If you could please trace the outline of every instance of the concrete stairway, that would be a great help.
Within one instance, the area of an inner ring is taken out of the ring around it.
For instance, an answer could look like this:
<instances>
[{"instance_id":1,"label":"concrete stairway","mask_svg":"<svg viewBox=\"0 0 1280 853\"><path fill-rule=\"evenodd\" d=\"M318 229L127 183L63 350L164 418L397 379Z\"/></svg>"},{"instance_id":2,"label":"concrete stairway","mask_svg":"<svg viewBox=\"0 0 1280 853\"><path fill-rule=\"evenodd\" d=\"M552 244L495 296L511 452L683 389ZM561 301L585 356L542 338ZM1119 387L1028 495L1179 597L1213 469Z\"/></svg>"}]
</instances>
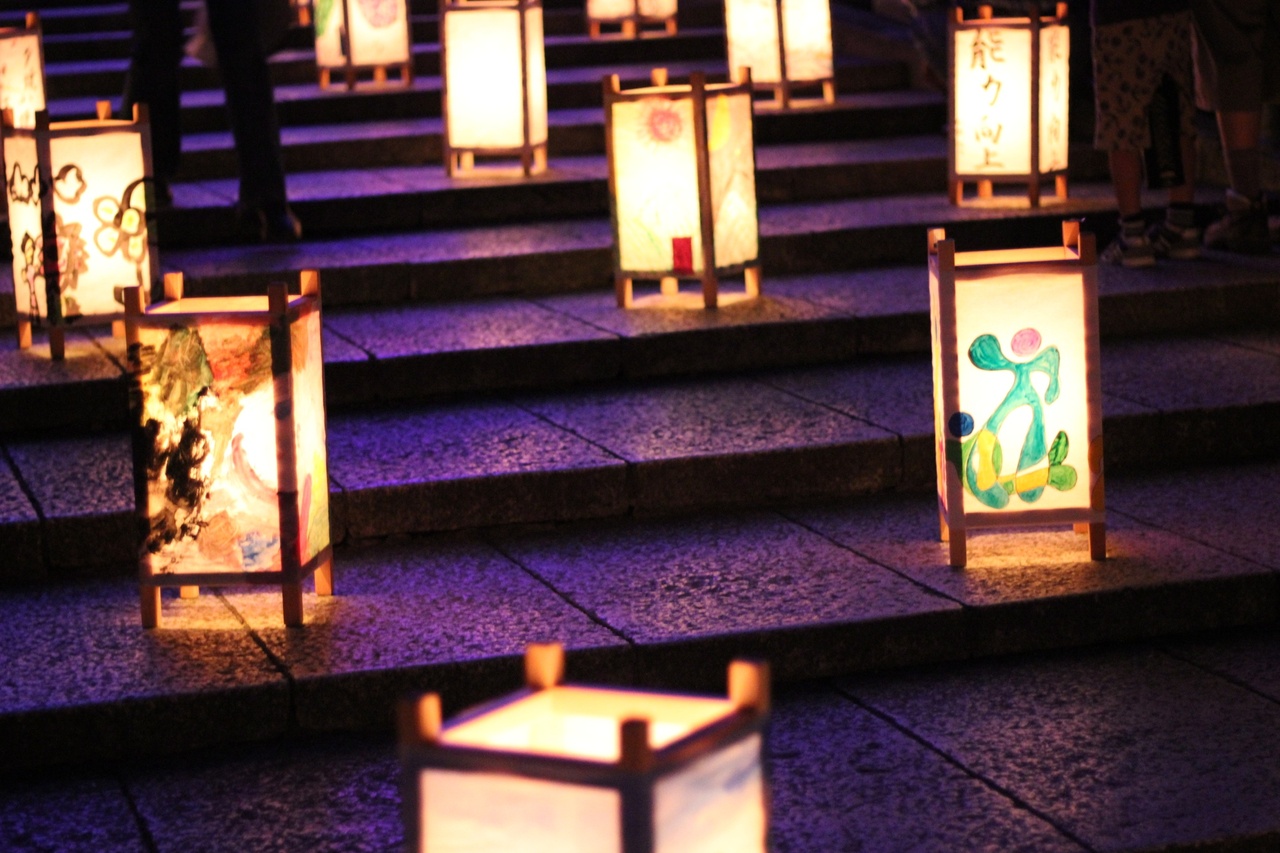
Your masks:
<instances>
[{"instance_id":1,"label":"concrete stairway","mask_svg":"<svg viewBox=\"0 0 1280 853\"><path fill-rule=\"evenodd\" d=\"M782 684L878 669L1274 622L1280 605L1280 545L1273 520L1280 507L1280 259L1213 255L1144 272L1102 269L1100 290L1112 560L1094 565L1071 532L979 535L965 573L946 568L935 524L924 229L944 224L966 249L1055 242L1063 216L1084 216L1107 237L1114 214L1094 158L1078 156L1071 201L1033 211L1007 204L958 209L945 204L944 100L910 88L901 64L851 55L840 58L840 100L834 107L757 117L765 299L712 312L620 311L613 307L599 76L609 70L639 82L653 65L723 74L723 36L714 7L693 6L677 38L593 43L582 36L577 9L557 0L547 12L552 172L529 182L447 180L440 165L436 21L426 3L414 8L418 78L410 89L320 93L303 40L273 59L293 202L308 231L299 246L229 246L235 163L214 75L186 68L184 178L159 222L163 268L185 272L191 294L244 293L312 266L322 271L338 597L306 600L311 625L299 632L281 628L276 594L232 590L165 604L172 628L146 633L137 627L122 343L97 329L73 332L65 364L47 362L47 343L20 353L6 334L0 349L0 642L8 655L0 689L3 770L166 752L303 732L387 727L394 698L411 688L441 689L455 708L509 688L526 641L563 639L575 678L718 690L726 659L745 652L769 657ZM128 43L123 5L48 5L51 108L57 118L79 117L119 91ZM0 322L13 323L8 269L0 274Z\"/></svg>"}]
</instances>

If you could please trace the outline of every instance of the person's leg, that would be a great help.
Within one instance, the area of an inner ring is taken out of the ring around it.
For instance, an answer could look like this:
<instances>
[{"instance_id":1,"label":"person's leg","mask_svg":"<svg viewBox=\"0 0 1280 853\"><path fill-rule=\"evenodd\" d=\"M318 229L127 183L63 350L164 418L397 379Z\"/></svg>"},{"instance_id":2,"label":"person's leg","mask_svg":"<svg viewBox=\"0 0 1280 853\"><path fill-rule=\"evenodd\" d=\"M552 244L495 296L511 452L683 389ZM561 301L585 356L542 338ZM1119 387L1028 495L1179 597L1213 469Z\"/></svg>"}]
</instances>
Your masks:
<instances>
[{"instance_id":1,"label":"person's leg","mask_svg":"<svg viewBox=\"0 0 1280 853\"><path fill-rule=\"evenodd\" d=\"M130 114L134 104L146 104L149 110L151 125L150 129L154 176L157 180L157 199L162 205L169 202L168 186L178 169L181 144L179 66L182 57L183 37L182 21L178 0L130 0L130 14L133 36L129 67L126 77L123 104L125 113Z\"/></svg>"}]
</instances>

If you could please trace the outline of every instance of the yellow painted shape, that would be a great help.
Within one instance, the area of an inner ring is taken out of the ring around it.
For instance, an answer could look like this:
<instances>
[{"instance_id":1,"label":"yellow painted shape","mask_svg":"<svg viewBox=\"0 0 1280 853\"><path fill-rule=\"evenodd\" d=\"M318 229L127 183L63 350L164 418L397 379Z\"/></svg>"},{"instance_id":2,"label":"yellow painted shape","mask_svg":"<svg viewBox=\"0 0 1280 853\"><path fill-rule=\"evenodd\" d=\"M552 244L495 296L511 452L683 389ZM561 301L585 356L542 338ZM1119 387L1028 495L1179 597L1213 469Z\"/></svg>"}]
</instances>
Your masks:
<instances>
[{"instance_id":1,"label":"yellow painted shape","mask_svg":"<svg viewBox=\"0 0 1280 853\"><path fill-rule=\"evenodd\" d=\"M989 489L996 483L998 474L993 463L993 454L997 440L995 434L983 428L976 436L976 443L973 453L977 458L978 466L976 474L976 485L978 491L985 491Z\"/></svg>"},{"instance_id":2,"label":"yellow painted shape","mask_svg":"<svg viewBox=\"0 0 1280 853\"><path fill-rule=\"evenodd\" d=\"M715 100L713 110L708 141L708 147L711 152L717 151L728 142L731 132L731 118L728 98L724 95L718 95Z\"/></svg>"}]
</instances>

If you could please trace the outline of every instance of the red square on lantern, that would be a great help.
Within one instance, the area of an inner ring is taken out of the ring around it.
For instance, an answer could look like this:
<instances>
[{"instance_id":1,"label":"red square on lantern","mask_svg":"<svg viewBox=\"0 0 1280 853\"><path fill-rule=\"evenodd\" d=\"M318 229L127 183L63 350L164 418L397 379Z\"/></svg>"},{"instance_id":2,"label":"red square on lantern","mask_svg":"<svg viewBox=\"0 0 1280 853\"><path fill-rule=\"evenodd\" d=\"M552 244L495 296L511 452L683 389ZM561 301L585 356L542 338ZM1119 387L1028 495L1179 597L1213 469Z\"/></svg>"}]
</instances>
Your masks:
<instances>
[{"instance_id":1,"label":"red square on lantern","mask_svg":"<svg viewBox=\"0 0 1280 853\"><path fill-rule=\"evenodd\" d=\"M678 274L689 274L693 272L692 237L672 237L672 270Z\"/></svg>"}]
</instances>

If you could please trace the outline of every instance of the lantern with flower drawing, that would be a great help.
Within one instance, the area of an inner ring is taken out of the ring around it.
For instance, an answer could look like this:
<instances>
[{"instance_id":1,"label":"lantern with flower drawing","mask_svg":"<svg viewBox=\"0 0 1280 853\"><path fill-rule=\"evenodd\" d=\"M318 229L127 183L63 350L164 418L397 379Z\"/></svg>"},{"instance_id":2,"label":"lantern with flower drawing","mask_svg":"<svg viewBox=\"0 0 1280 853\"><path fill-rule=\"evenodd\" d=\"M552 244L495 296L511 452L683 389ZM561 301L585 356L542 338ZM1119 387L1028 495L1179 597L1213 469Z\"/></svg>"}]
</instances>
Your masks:
<instances>
[{"instance_id":1,"label":"lantern with flower drawing","mask_svg":"<svg viewBox=\"0 0 1280 853\"><path fill-rule=\"evenodd\" d=\"M656 69L651 86L621 91L616 74L604 80L605 125L614 238L615 276L618 306L652 305L717 307L726 296L731 301L758 296L760 288L759 237L756 197L750 73L743 68L736 83L708 84L701 73L692 74L688 85L667 85L665 69ZM741 294L720 294L721 277L742 273L746 284ZM634 279L658 280L660 293L633 300ZM680 279L692 279L701 282L700 298L679 293Z\"/></svg>"},{"instance_id":2,"label":"lantern with flower drawing","mask_svg":"<svg viewBox=\"0 0 1280 853\"><path fill-rule=\"evenodd\" d=\"M730 665L728 699L562 685L563 653L558 645L533 645L526 652L527 689L471 711L442 726L439 697L430 694L406 703L401 713L401 751L405 774L409 849L423 853L465 850L475 853L588 853L710 853L717 850L749 853L766 850L767 820L766 778L762 762L769 703L768 670L764 664L736 661Z\"/></svg>"},{"instance_id":3,"label":"lantern with flower drawing","mask_svg":"<svg viewBox=\"0 0 1280 853\"><path fill-rule=\"evenodd\" d=\"M725 0L725 22L729 68L749 67L756 88L773 91L776 105L786 109L793 104L795 89L821 88L823 102L834 102L835 84L829 0Z\"/></svg>"},{"instance_id":4,"label":"lantern with flower drawing","mask_svg":"<svg viewBox=\"0 0 1280 853\"><path fill-rule=\"evenodd\" d=\"M541 0L441 0L441 47L445 129L444 154L448 175L466 175L474 172L476 156L518 159L523 176L546 170L547 100Z\"/></svg>"},{"instance_id":5,"label":"lantern with flower drawing","mask_svg":"<svg viewBox=\"0 0 1280 853\"><path fill-rule=\"evenodd\" d=\"M956 205L964 200L966 182L975 182L979 198L992 197L994 183L1025 185L1031 206L1039 206L1042 182L1053 181L1057 198L1067 198L1069 33L1066 3L1057 3L1055 17L1041 17L1033 3L1028 18L993 18L991 6L979 6L979 18L966 20L958 6L949 25L951 145L949 151L949 197Z\"/></svg>"},{"instance_id":6,"label":"lantern with flower drawing","mask_svg":"<svg viewBox=\"0 0 1280 853\"><path fill-rule=\"evenodd\" d=\"M291 297L285 284L272 284L266 296L184 298L181 273L165 275L166 300L143 308L138 288L127 290L127 330L130 365L136 507L141 532L140 571L143 626L156 628L161 618L161 587L180 587L184 598L196 595L200 585L264 584L282 587L285 625L303 624L301 581L314 572L317 594L332 595L332 578L318 273L303 271L301 295Z\"/></svg>"},{"instance_id":7,"label":"lantern with flower drawing","mask_svg":"<svg viewBox=\"0 0 1280 853\"><path fill-rule=\"evenodd\" d=\"M668 36L677 33L677 10L678 0L586 0L586 16L590 37L597 38L601 37L603 27L618 27L621 36L625 38L636 38L648 27L660 27Z\"/></svg>"},{"instance_id":8,"label":"lantern with flower drawing","mask_svg":"<svg viewBox=\"0 0 1280 853\"><path fill-rule=\"evenodd\" d=\"M1087 529L1092 558L1105 559L1105 518L1095 245L1093 235L1080 233L1078 221L1065 221L1062 246L958 253L941 228L929 231L929 256L937 480L942 538L949 541L951 566L966 565L966 529L1028 525L1075 524L1078 531Z\"/></svg>"},{"instance_id":9,"label":"lantern with flower drawing","mask_svg":"<svg viewBox=\"0 0 1280 853\"><path fill-rule=\"evenodd\" d=\"M38 13L27 13L24 28L0 28L0 111L10 111L12 115L11 123L15 128L34 129L36 113L45 109L45 79L41 31Z\"/></svg>"},{"instance_id":10,"label":"lantern with flower drawing","mask_svg":"<svg viewBox=\"0 0 1280 853\"><path fill-rule=\"evenodd\" d=\"M312 20L314 26L316 63L320 85L328 88L334 73L341 73L346 89L354 89L361 73L371 72L375 84L385 84L390 70L398 72L403 84L407 86L412 82L412 37L407 0L328 0L314 4Z\"/></svg>"},{"instance_id":11,"label":"lantern with flower drawing","mask_svg":"<svg viewBox=\"0 0 1280 853\"><path fill-rule=\"evenodd\" d=\"M32 326L48 326L52 357L63 358L65 325L117 322L123 318L122 287L139 285L146 294L157 274L157 255L146 215L151 161L145 106L135 106L133 120L111 120L109 103L100 102L97 120L49 123L46 111L37 111L33 130L13 128L5 118L4 149L8 176L6 180L20 346L30 346Z\"/></svg>"}]
</instances>

